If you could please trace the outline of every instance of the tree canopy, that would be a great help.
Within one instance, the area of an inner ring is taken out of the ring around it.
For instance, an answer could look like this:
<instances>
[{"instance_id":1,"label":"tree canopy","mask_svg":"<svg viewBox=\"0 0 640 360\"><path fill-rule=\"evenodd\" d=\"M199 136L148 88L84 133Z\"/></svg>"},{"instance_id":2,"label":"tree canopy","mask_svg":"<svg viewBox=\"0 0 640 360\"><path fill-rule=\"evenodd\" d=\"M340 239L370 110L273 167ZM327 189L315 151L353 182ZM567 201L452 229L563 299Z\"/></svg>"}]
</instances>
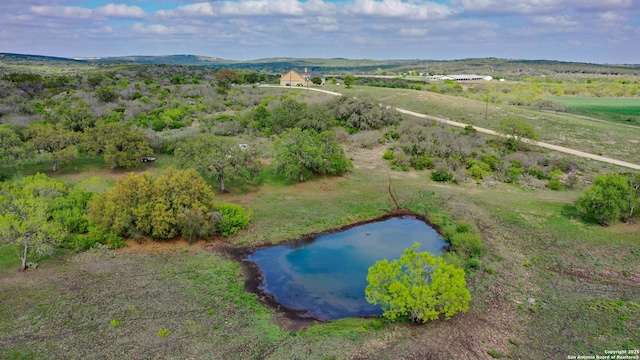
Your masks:
<instances>
[{"instance_id":1,"label":"tree canopy","mask_svg":"<svg viewBox=\"0 0 640 360\"><path fill-rule=\"evenodd\" d=\"M182 170L167 169L156 180L149 173L130 173L116 182L115 186L105 193L96 195L89 204L89 218L101 228L124 237L150 236L155 239L170 239L185 231L189 235L208 236L215 231L216 220L213 213L214 205L214 195L212 190L194 169Z\"/></svg>"},{"instance_id":2,"label":"tree canopy","mask_svg":"<svg viewBox=\"0 0 640 360\"><path fill-rule=\"evenodd\" d=\"M501 120L497 128L497 132L507 137L508 138L507 142L510 147L515 150L517 146L522 140L522 138L528 138L532 140L537 140L538 138L536 133L534 127L525 121L521 119L513 117L508 117Z\"/></svg>"},{"instance_id":3,"label":"tree canopy","mask_svg":"<svg viewBox=\"0 0 640 360\"><path fill-rule=\"evenodd\" d=\"M1 184L0 189L0 241L16 244L22 264L22 270L26 270L28 263L28 258L42 256L51 254L55 247L61 243L67 234L67 231L61 222L57 221L52 215L50 203L53 199L63 196L68 190L63 183L53 180L42 174L36 174L11 183Z\"/></svg>"},{"instance_id":4,"label":"tree canopy","mask_svg":"<svg viewBox=\"0 0 640 360\"><path fill-rule=\"evenodd\" d=\"M411 249L407 249L399 259L390 262L386 259L378 261L370 268L367 277L369 284L365 290L367 302L381 305L384 311L383 316L392 321L398 319L407 317L414 322L424 322L438 319L442 314L447 319L459 312L467 312L471 296L466 287L465 275L464 271L446 263L442 258L435 257L427 252L416 252L420 244L416 243Z\"/></svg>"},{"instance_id":5,"label":"tree canopy","mask_svg":"<svg viewBox=\"0 0 640 360\"><path fill-rule=\"evenodd\" d=\"M230 181L235 181L239 183L245 183L254 181L257 177L262 167L257 151L252 147L241 148L237 143L230 139L204 133L191 137L177 145L174 154L178 162L182 168L192 168L196 169L204 176L212 176L220 183L220 191L226 191L225 182Z\"/></svg>"},{"instance_id":6,"label":"tree canopy","mask_svg":"<svg viewBox=\"0 0 640 360\"><path fill-rule=\"evenodd\" d=\"M598 221L601 225L607 225L619 219L628 220L634 216L637 207L640 202L640 174L625 176L621 174L606 174L595 177L593 184L583 191L579 198L577 206L579 212L585 216L593 218Z\"/></svg>"},{"instance_id":7,"label":"tree canopy","mask_svg":"<svg viewBox=\"0 0 640 360\"><path fill-rule=\"evenodd\" d=\"M305 178L305 173L330 174L343 174L352 166L350 160L346 158L344 151L337 142L335 135L331 131L326 131L319 133L313 130L302 130L298 128L293 128L284 132L274 145L276 151L275 160L275 164L277 171L282 172L288 179L297 179L302 182Z\"/></svg>"},{"instance_id":8,"label":"tree canopy","mask_svg":"<svg viewBox=\"0 0 640 360\"><path fill-rule=\"evenodd\" d=\"M38 151L49 153L49 158L53 163L53 172L57 171L60 165L69 163L77 157L78 151L76 146L80 141L81 135L65 128L59 124L55 125L48 123L33 123L25 130L25 134L29 139L29 143Z\"/></svg>"},{"instance_id":9,"label":"tree canopy","mask_svg":"<svg viewBox=\"0 0 640 360\"><path fill-rule=\"evenodd\" d=\"M17 133L7 125L0 125L0 166L10 165L17 161L28 158L31 154L28 148L27 144L25 144Z\"/></svg>"},{"instance_id":10,"label":"tree canopy","mask_svg":"<svg viewBox=\"0 0 640 360\"><path fill-rule=\"evenodd\" d=\"M110 164L112 169L120 167L132 167L139 164L143 157L152 155L153 151L149 144L148 139L142 131L132 129L129 125L122 123L98 123L95 128L89 129L86 133L86 138L85 145L90 153L96 155L103 154L105 163Z\"/></svg>"}]
</instances>

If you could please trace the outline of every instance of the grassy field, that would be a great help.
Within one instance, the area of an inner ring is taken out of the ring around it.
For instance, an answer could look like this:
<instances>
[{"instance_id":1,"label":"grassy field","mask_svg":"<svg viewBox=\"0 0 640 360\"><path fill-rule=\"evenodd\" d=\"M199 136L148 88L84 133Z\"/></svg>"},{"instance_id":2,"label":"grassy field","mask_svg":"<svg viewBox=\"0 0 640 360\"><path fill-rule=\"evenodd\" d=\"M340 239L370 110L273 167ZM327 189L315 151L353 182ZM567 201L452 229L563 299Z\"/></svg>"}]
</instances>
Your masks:
<instances>
[{"instance_id":1,"label":"grassy field","mask_svg":"<svg viewBox=\"0 0 640 360\"><path fill-rule=\"evenodd\" d=\"M240 264L224 255L228 247L255 246L295 239L303 235L382 216L391 209L386 169L379 159L380 149L352 151L356 169L345 177L320 177L299 185L267 173L262 185L217 195L220 202L234 201L254 209L255 219L249 228L233 238L189 245L180 241L137 245L116 251L92 251L81 254L62 254L40 262L40 268L21 273L15 270L17 262L0 267L0 359L198 358L275 359L412 359L435 358L484 359L499 357L538 359L552 355L562 359L571 354L602 354L605 349L637 348L640 343L640 256L638 249L639 226L620 224L606 228L584 222L577 216L574 204L578 191L529 191L507 184L488 190L476 184L443 185L429 181L427 172L391 172L392 182L402 206L435 219L446 217L469 222L481 231L489 251L482 261L482 269L467 278L473 297L470 311L447 321L432 322L424 325L390 324L374 319L348 319L323 323L292 321L276 310L265 307L257 296L242 290L246 278ZM61 174L68 181L86 182L92 172ZM162 158L148 169L155 172L172 162ZM12 252L2 247L2 260L11 258Z\"/></svg>"},{"instance_id":2,"label":"grassy field","mask_svg":"<svg viewBox=\"0 0 640 360\"><path fill-rule=\"evenodd\" d=\"M291 182L265 169L260 185L229 188L230 192L216 195L218 203L235 202L254 210L251 226L234 237L189 245L183 241L135 243L117 251L98 249L80 254L61 252L40 262L39 268L21 272L14 248L0 245L0 359L352 359L481 359L504 358L524 359L565 358L569 355L604 355L604 350L640 348L640 225L621 223L605 227L585 222L577 215L575 203L583 184L566 191L529 191L512 184L498 184L492 188L470 183L460 185L433 183L427 171L391 172L391 181L401 206L439 223L446 219L469 222L482 233L487 250L479 270L470 274L467 280L473 298L470 311L447 320L418 325L385 322L379 319L346 319L324 323L290 318L277 309L268 307L258 295L244 291L247 275L230 252L273 244L383 216L393 208L388 189L387 162L382 160L383 148L347 150L356 168L342 177L316 177L304 183ZM483 102L420 91L357 87L353 90L337 89L349 95L377 97L387 104L491 128L503 117L516 114L533 123L542 140L640 163L635 130L561 115L543 113L519 108L489 106L487 119ZM1 171L10 177L43 172L62 181L79 184L93 191L102 191L127 172L109 170L100 158L80 158L53 174L49 163L35 161L18 168L5 168ZM142 164L132 171L148 171L154 174L177 165L173 156L160 154L154 163ZM245 137L239 139L272 154L271 141ZM578 158L570 159L594 171L621 171L613 166L600 166ZM269 90L276 98L283 90Z\"/></svg>"},{"instance_id":3,"label":"grassy field","mask_svg":"<svg viewBox=\"0 0 640 360\"><path fill-rule=\"evenodd\" d=\"M595 97L575 97L559 96L550 98L562 103L568 107L571 112L579 114L599 117L603 117L607 119L615 119L626 122L638 124L640 117L640 98L617 98Z\"/></svg>"},{"instance_id":4,"label":"grassy field","mask_svg":"<svg viewBox=\"0 0 640 360\"><path fill-rule=\"evenodd\" d=\"M640 142L640 127L636 128L622 127L614 123L596 122L567 115L542 112L526 108L511 106L497 106L466 98L440 94L424 91L367 87L356 86L352 89L346 89L342 87L328 87L329 90L338 91L351 96L367 96L377 99L383 103L405 109L450 119L456 121L495 130L501 119L511 116L516 116L524 119L533 125L540 141L571 148L594 154L640 164L640 153L638 149Z\"/></svg>"}]
</instances>

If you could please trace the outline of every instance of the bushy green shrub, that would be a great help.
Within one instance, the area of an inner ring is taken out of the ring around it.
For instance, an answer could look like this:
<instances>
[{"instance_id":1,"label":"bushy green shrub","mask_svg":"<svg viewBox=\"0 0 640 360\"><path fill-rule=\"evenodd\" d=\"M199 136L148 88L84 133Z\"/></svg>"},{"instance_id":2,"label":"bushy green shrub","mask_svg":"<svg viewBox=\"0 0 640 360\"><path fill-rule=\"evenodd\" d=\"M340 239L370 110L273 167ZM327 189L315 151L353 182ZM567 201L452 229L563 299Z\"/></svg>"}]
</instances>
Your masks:
<instances>
[{"instance_id":1,"label":"bushy green shrub","mask_svg":"<svg viewBox=\"0 0 640 360\"><path fill-rule=\"evenodd\" d=\"M431 177L433 181L442 182L452 182L454 178L452 173L447 169L443 168L438 168L431 173Z\"/></svg>"},{"instance_id":2,"label":"bushy green shrub","mask_svg":"<svg viewBox=\"0 0 640 360\"><path fill-rule=\"evenodd\" d=\"M83 234L71 234L64 240L63 245L66 248L74 250L78 252L88 250L98 244L106 245L111 249L115 249L125 247L126 243L124 239L116 234L103 231L94 226L90 226L87 233Z\"/></svg>"},{"instance_id":3,"label":"bushy green shrub","mask_svg":"<svg viewBox=\"0 0 640 360\"><path fill-rule=\"evenodd\" d=\"M453 250L459 253L464 254L470 257L480 256L484 253L485 249L480 234L474 233L457 233L452 235L449 239Z\"/></svg>"},{"instance_id":4,"label":"bushy green shrub","mask_svg":"<svg viewBox=\"0 0 640 360\"><path fill-rule=\"evenodd\" d=\"M388 150L387 149L383 155L383 159L386 160L392 160L394 158L394 154L393 150L389 149Z\"/></svg>"},{"instance_id":5,"label":"bushy green shrub","mask_svg":"<svg viewBox=\"0 0 640 360\"><path fill-rule=\"evenodd\" d=\"M253 214L251 210L248 210L239 205L230 203L228 204L220 204L215 207L215 211L219 212L221 216L219 223L217 224L217 228L221 236L226 237L236 234L239 230L244 229L249 223Z\"/></svg>"},{"instance_id":6,"label":"bushy green shrub","mask_svg":"<svg viewBox=\"0 0 640 360\"><path fill-rule=\"evenodd\" d=\"M547 183L547 188L549 188L551 190L558 191L562 189L563 187L563 185L559 180L553 179Z\"/></svg>"},{"instance_id":7,"label":"bushy green shrub","mask_svg":"<svg viewBox=\"0 0 640 360\"><path fill-rule=\"evenodd\" d=\"M426 168L428 169L432 169L433 167L433 163L429 155L424 155L420 156L415 156L411 157L411 166L417 170L422 170Z\"/></svg>"},{"instance_id":8,"label":"bushy green shrub","mask_svg":"<svg viewBox=\"0 0 640 360\"><path fill-rule=\"evenodd\" d=\"M456 229L455 229L457 233L472 233L473 231L473 226L467 222L463 221L461 221L456 223Z\"/></svg>"},{"instance_id":9,"label":"bushy green shrub","mask_svg":"<svg viewBox=\"0 0 640 360\"><path fill-rule=\"evenodd\" d=\"M470 258L465 264L465 270L470 271L480 270L482 264L481 260L480 260L476 258Z\"/></svg>"}]
</instances>

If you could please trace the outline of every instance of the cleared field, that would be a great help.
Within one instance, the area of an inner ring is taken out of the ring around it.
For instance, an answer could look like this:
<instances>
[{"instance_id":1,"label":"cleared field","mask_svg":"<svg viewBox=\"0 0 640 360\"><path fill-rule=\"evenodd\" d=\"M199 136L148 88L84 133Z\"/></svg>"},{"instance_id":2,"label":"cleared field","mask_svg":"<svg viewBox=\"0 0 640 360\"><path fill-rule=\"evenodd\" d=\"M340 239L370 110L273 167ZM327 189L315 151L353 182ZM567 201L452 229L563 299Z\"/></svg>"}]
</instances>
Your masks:
<instances>
[{"instance_id":1,"label":"cleared field","mask_svg":"<svg viewBox=\"0 0 640 360\"><path fill-rule=\"evenodd\" d=\"M560 102L567 106L570 112L581 115L589 116L611 121L635 125L640 125L640 98L619 98L597 97L580 97L556 96L549 99Z\"/></svg>"}]
</instances>

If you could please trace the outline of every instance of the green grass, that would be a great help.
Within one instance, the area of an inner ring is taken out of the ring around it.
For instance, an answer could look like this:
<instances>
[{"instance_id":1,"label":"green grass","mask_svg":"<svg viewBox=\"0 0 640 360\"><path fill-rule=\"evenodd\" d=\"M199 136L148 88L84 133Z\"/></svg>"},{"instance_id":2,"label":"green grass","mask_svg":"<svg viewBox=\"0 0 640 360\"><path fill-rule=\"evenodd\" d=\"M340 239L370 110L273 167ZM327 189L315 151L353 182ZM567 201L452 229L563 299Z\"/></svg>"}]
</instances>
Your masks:
<instances>
[{"instance_id":1,"label":"green grass","mask_svg":"<svg viewBox=\"0 0 640 360\"><path fill-rule=\"evenodd\" d=\"M611 121L635 125L640 125L640 98L620 98L598 97L578 97L558 96L550 98L566 105L571 113L589 116Z\"/></svg>"},{"instance_id":2,"label":"green grass","mask_svg":"<svg viewBox=\"0 0 640 360\"><path fill-rule=\"evenodd\" d=\"M497 106L491 103L487 108L484 102L465 98L422 91L356 86L352 89L337 89L347 96L367 96L377 99L382 103L425 114L449 119L460 122L495 130L502 119L513 116L519 117L531 124L534 128L540 141L571 148L594 154L640 164L640 154L637 150L640 136L640 127L636 128L622 127L613 123L599 122L574 117L569 115L541 112L527 108L504 105Z\"/></svg>"},{"instance_id":3,"label":"green grass","mask_svg":"<svg viewBox=\"0 0 640 360\"><path fill-rule=\"evenodd\" d=\"M6 244L2 243L0 246L0 275L19 269L21 265L20 259L18 256L16 248L11 245Z\"/></svg>"}]
</instances>

